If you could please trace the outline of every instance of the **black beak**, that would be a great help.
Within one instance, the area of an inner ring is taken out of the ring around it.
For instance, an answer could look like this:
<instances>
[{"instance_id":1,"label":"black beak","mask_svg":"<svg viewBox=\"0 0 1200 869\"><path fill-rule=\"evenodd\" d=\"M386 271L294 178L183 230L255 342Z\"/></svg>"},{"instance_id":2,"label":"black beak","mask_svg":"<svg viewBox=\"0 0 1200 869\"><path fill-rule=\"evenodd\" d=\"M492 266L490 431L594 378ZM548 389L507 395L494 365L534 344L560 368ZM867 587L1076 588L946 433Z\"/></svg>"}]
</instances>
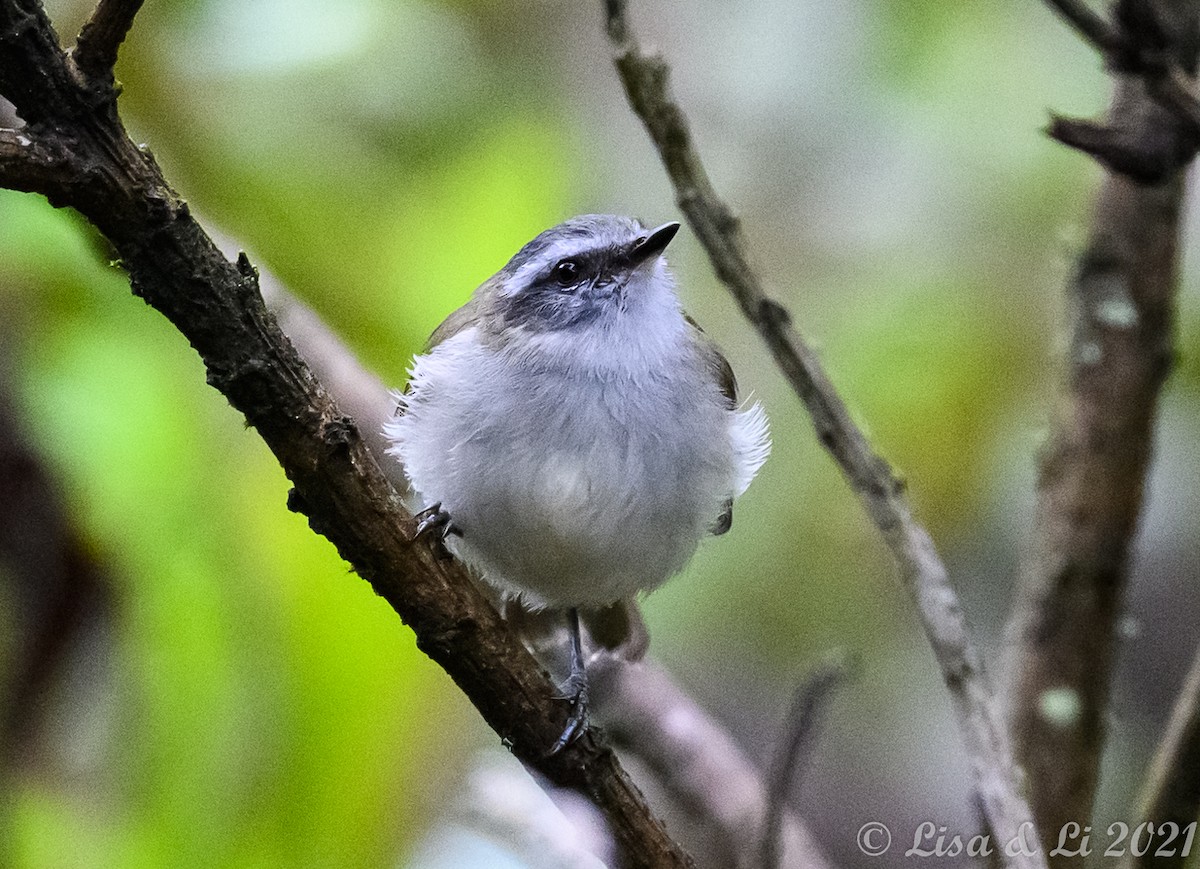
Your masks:
<instances>
[{"instance_id":1,"label":"black beak","mask_svg":"<svg viewBox=\"0 0 1200 869\"><path fill-rule=\"evenodd\" d=\"M668 222L650 231L634 243L630 253L630 259L634 265L640 264L662 253L681 227L678 222Z\"/></svg>"}]
</instances>

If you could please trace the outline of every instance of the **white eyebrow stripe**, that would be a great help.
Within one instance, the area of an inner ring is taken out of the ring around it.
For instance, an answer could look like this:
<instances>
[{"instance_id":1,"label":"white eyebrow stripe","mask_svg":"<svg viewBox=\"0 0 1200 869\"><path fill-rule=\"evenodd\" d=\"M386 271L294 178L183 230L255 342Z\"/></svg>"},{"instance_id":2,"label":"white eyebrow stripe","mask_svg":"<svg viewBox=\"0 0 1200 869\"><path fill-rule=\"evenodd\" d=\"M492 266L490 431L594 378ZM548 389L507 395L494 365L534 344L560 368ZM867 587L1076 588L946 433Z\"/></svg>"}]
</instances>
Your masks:
<instances>
[{"instance_id":1,"label":"white eyebrow stripe","mask_svg":"<svg viewBox=\"0 0 1200 869\"><path fill-rule=\"evenodd\" d=\"M551 266L560 260L587 252L595 246L595 239L571 237L556 241L543 251L520 267L506 284L505 295L512 295L529 286L537 276L549 270Z\"/></svg>"}]
</instances>

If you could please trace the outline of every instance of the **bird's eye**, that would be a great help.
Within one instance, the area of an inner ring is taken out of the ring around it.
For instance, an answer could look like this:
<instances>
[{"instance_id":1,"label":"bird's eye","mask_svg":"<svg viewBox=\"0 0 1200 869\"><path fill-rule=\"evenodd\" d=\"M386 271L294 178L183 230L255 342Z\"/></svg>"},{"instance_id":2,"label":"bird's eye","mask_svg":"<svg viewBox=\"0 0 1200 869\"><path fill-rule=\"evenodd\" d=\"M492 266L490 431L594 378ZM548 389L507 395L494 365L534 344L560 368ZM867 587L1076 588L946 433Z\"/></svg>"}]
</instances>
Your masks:
<instances>
[{"instance_id":1,"label":"bird's eye","mask_svg":"<svg viewBox=\"0 0 1200 869\"><path fill-rule=\"evenodd\" d=\"M580 265L576 260L570 259L564 259L557 263L552 270L552 277L561 287L568 287L576 283L580 270Z\"/></svg>"}]
</instances>

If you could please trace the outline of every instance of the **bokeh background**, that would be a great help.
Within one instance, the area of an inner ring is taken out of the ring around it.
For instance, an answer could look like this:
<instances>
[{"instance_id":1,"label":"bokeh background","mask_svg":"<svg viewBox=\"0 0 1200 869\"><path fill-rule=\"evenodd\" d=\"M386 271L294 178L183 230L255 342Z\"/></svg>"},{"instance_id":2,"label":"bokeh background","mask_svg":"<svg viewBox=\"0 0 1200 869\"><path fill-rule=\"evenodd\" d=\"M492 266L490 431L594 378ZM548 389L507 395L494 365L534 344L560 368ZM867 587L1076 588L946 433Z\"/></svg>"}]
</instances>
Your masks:
<instances>
[{"instance_id":1,"label":"bokeh background","mask_svg":"<svg viewBox=\"0 0 1200 869\"><path fill-rule=\"evenodd\" d=\"M0 191L0 371L17 424L46 466L99 584L38 703L4 787L0 864L18 867L358 867L434 865L437 839L481 756L504 765L494 737L389 608L284 506L287 483L265 446L205 381L200 360L162 317L134 297L105 245L82 220L32 196ZM716 186L736 208L767 284L819 350L858 417L901 472L956 578L981 641L994 662L1032 507L1035 461L1065 333L1062 288L1084 236L1099 169L1041 135L1048 113L1099 114L1109 87L1096 56L1038 2L955 4L934 0L646 0L633 7L645 41L663 49ZM117 68L124 119L198 213L251 251L339 333L369 367L394 386L430 331L530 236L570 215L591 211L629 213L657 222L679 217L670 188L610 66L598 2L459 0L159 0L141 11ZM655 655L759 758L767 758L790 692L812 660L834 646L859 653L862 673L834 704L797 802L834 859L862 866L853 833L867 820L885 821L903 842L922 819L974 833L966 767L934 664L874 531L812 435L807 419L686 230L670 249L686 306L727 351L742 385L769 409L776 450L723 538L708 542L683 575L645 601ZM1180 362L1166 389L1157 458L1126 617L1098 818L1132 820L1129 805L1199 635L1200 313L1195 219L1187 221L1180 307ZM9 580L0 585L0 690L9 680L36 611ZM57 0L46 4L67 41L91 3Z\"/></svg>"}]
</instances>

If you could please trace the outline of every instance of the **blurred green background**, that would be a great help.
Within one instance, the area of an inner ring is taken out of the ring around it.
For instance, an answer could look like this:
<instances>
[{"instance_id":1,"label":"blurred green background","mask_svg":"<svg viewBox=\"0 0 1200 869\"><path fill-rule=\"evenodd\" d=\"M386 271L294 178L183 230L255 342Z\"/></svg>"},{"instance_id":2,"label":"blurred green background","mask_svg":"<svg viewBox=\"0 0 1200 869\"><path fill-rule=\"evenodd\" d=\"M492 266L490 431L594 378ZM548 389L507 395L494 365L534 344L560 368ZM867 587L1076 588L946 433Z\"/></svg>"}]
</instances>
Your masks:
<instances>
[{"instance_id":1,"label":"blurred green background","mask_svg":"<svg viewBox=\"0 0 1200 869\"><path fill-rule=\"evenodd\" d=\"M269 452L212 388L185 340L137 298L90 227L38 197L0 191L0 355L21 423L50 469L86 545L111 582L109 603L40 706L41 726L7 785L0 864L18 867L363 867L408 865L455 799L480 750L497 741L391 611L284 504L288 484ZM767 283L818 348L856 413L901 472L963 591L972 621L994 658L1032 503L1034 460L1064 336L1062 293L1100 171L1041 135L1048 113L1099 114L1109 88L1097 58L1038 3L657 0L633 5L645 41L663 49L717 188L736 208ZM118 65L123 117L197 213L235 238L313 307L383 380L401 386L408 359L438 322L535 233L577 212L624 212L657 222L679 217L671 191L610 67L598 2L159 0L141 11ZM764 756L804 663L835 645L859 651L864 672L834 708L800 801L831 855L855 865L854 830L871 818L909 830L926 817L973 831L966 771L938 675L874 532L813 437L804 414L686 231L670 249L686 306L727 351L742 384L771 414L775 454L739 506L732 534L707 543L684 574L645 602L655 653L758 756ZM1200 554L1200 310L1192 220L1185 235L1179 366L1168 386L1160 448L1129 607L1099 816L1130 819L1127 807L1200 632L1195 568ZM0 679L22 625L0 587ZM65 41L79 29L90 2L47 3Z\"/></svg>"}]
</instances>

